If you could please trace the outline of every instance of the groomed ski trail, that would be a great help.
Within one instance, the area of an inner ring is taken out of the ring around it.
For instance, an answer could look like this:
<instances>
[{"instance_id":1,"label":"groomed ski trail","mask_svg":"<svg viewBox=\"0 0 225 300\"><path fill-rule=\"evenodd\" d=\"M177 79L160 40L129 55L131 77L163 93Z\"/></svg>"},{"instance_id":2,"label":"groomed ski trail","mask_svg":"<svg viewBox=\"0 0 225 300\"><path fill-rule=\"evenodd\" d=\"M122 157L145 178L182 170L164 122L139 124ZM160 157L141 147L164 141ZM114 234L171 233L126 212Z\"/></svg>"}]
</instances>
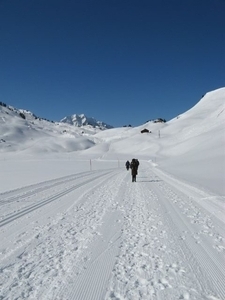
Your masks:
<instances>
[{"instance_id":1,"label":"groomed ski trail","mask_svg":"<svg viewBox=\"0 0 225 300\"><path fill-rule=\"evenodd\" d=\"M71 176L5 193L0 195L1 211L0 236L2 243L0 250L1 278L1 288L0 299L87 300L112 300L165 299L221 300L225 299L225 268L224 221L222 217L216 217L213 211L221 209L220 198L171 176L153 166L145 161L141 161L136 183L132 183L130 172L122 169L94 172ZM211 205L210 198L216 199Z\"/></svg>"}]
</instances>

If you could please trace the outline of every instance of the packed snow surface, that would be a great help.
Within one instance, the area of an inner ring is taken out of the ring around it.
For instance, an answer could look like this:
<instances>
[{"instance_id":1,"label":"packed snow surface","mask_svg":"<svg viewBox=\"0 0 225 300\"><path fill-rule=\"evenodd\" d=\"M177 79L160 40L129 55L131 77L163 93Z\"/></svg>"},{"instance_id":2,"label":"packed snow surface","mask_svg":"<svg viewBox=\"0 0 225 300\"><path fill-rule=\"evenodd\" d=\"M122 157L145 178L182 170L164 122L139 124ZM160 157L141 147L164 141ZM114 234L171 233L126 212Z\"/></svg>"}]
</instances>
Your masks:
<instances>
[{"instance_id":1,"label":"packed snow surface","mask_svg":"<svg viewBox=\"0 0 225 300\"><path fill-rule=\"evenodd\" d=\"M29 299L54 300L127 300L150 299L171 300L178 299L203 300L225 300L225 294L225 152L225 87L206 94L193 108L167 123L158 123L150 122L135 128L128 127L111 129L89 134L76 132L67 125L58 124L58 134L53 124L43 123L42 129L33 124L34 128L28 129L28 123L2 108L0 118L0 167L0 300ZM125 169L125 161L134 158L139 158L140 164L138 171L137 182L131 182L131 173ZM149 129L149 133L139 133L144 128ZM68 149L65 144L72 140Z\"/></svg>"}]
</instances>

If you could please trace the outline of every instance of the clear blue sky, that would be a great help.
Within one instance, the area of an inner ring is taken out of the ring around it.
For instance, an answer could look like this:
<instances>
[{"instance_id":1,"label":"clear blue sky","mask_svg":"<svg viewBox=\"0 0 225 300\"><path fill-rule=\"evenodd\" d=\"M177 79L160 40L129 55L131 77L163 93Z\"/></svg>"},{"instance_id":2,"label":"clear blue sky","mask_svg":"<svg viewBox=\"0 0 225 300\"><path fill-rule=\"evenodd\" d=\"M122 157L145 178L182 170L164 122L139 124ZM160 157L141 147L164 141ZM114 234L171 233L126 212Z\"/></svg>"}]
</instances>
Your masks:
<instances>
[{"instance_id":1,"label":"clear blue sky","mask_svg":"<svg viewBox=\"0 0 225 300\"><path fill-rule=\"evenodd\" d=\"M57 121L68 115L82 113L116 127L126 125L138 126L149 120L160 117L169 120L194 106L206 92L225 86L225 0L61 0L0 0L0 101L18 108L28 109L37 115L50 120Z\"/></svg>"}]
</instances>

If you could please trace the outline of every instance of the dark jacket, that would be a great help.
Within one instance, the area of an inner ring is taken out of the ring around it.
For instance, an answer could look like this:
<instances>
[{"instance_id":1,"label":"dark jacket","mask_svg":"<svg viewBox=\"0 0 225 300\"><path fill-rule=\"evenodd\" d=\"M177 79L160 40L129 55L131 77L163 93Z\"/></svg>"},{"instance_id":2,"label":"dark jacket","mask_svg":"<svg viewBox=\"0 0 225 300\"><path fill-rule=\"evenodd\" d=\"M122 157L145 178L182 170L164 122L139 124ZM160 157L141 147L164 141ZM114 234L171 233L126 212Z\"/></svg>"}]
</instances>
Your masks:
<instances>
[{"instance_id":1,"label":"dark jacket","mask_svg":"<svg viewBox=\"0 0 225 300\"><path fill-rule=\"evenodd\" d=\"M138 175L137 174L138 167L139 163L138 165L137 160L133 159L132 160L130 166L131 170L131 174L134 176Z\"/></svg>"}]
</instances>

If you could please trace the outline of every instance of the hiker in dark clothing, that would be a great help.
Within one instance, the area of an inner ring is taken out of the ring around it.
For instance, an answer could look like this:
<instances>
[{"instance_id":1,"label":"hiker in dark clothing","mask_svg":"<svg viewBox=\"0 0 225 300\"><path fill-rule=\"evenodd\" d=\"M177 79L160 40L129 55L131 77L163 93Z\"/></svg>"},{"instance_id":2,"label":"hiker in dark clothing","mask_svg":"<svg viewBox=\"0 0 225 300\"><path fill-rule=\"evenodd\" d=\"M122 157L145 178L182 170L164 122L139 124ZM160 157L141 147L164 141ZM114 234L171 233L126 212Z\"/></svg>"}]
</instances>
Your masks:
<instances>
[{"instance_id":1,"label":"hiker in dark clothing","mask_svg":"<svg viewBox=\"0 0 225 300\"><path fill-rule=\"evenodd\" d=\"M139 163L138 160L137 160L133 158L130 165L132 178L132 182L136 182L136 177L138 172L136 171L138 171L138 167Z\"/></svg>"},{"instance_id":2,"label":"hiker in dark clothing","mask_svg":"<svg viewBox=\"0 0 225 300\"><path fill-rule=\"evenodd\" d=\"M128 160L125 164L127 170L129 170L130 166L130 162Z\"/></svg>"},{"instance_id":3,"label":"hiker in dark clothing","mask_svg":"<svg viewBox=\"0 0 225 300\"><path fill-rule=\"evenodd\" d=\"M138 170L139 164L140 164L137 158L136 160L135 158L137 166L137 170Z\"/></svg>"}]
</instances>

